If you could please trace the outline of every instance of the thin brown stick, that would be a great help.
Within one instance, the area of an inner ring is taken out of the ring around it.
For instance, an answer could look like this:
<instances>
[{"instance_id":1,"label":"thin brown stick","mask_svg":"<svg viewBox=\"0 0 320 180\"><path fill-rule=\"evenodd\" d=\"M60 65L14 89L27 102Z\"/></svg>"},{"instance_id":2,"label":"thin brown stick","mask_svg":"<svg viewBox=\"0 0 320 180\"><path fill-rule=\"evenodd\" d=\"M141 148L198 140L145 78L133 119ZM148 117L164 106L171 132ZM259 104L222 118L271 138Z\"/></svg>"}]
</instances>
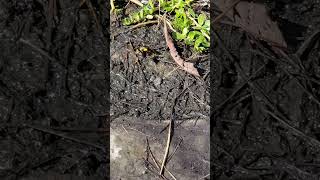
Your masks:
<instances>
[{"instance_id":1,"label":"thin brown stick","mask_svg":"<svg viewBox=\"0 0 320 180\"><path fill-rule=\"evenodd\" d=\"M153 154L149 144L149 142L147 138L147 144L148 150L150 153L151 157L155 164L158 169L160 169L159 163L158 162ZM171 177L175 180L177 180L175 176L165 167L164 168ZM161 176L164 177L164 175Z\"/></svg>"},{"instance_id":2,"label":"thin brown stick","mask_svg":"<svg viewBox=\"0 0 320 180\"><path fill-rule=\"evenodd\" d=\"M151 165L151 166L153 169L150 168L151 167L145 167L152 173L158 177L159 177L165 180L170 180L163 175L161 176L154 170L152 170L155 169L157 169L154 164L153 164L146 159L144 157L143 160L147 163L149 164L147 165Z\"/></svg>"},{"instance_id":3,"label":"thin brown stick","mask_svg":"<svg viewBox=\"0 0 320 180\"><path fill-rule=\"evenodd\" d=\"M296 54L300 59L301 57L305 52L308 48L309 48L319 39L320 35L320 30L319 30L315 32L303 43L295 54Z\"/></svg>"},{"instance_id":4,"label":"thin brown stick","mask_svg":"<svg viewBox=\"0 0 320 180\"><path fill-rule=\"evenodd\" d=\"M177 150L180 146L183 140L181 137L180 140L178 144L175 148L171 155L167 157L169 158L166 159L168 159L167 162L168 163L172 158L175 154Z\"/></svg>"},{"instance_id":5,"label":"thin brown stick","mask_svg":"<svg viewBox=\"0 0 320 180\"><path fill-rule=\"evenodd\" d=\"M172 121L174 120L170 120L168 134L166 147L164 156L163 160L159 174L161 175L163 174L165 165L167 161L167 159L169 152L171 142L172 126Z\"/></svg>"},{"instance_id":6,"label":"thin brown stick","mask_svg":"<svg viewBox=\"0 0 320 180\"><path fill-rule=\"evenodd\" d=\"M159 163L158 162L155 158L152 152L150 147L148 138L146 139L147 143L147 150L149 151L153 161L154 161L155 164L158 169L160 169Z\"/></svg>"},{"instance_id":7,"label":"thin brown stick","mask_svg":"<svg viewBox=\"0 0 320 180\"><path fill-rule=\"evenodd\" d=\"M137 5L141 7L143 7L143 4L138 0L130 0L128 1L132 2Z\"/></svg>"},{"instance_id":8,"label":"thin brown stick","mask_svg":"<svg viewBox=\"0 0 320 180\"><path fill-rule=\"evenodd\" d=\"M94 147L98 149L103 150L105 152L106 152L106 148L102 146L86 141L71 137L66 135L62 133L57 132L53 130L48 129L41 127L36 126L27 124L25 124L25 126L36 130L51 134L66 139L83 144Z\"/></svg>"},{"instance_id":9,"label":"thin brown stick","mask_svg":"<svg viewBox=\"0 0 320 180\"><path fill-rule=\"evenodd\" d=\"M210 174L208 174L204 176L198 179L201 179L199 180L204 179L210 176Z\"/></svg>"},{"instance_id":10,"label":"thin brown stick","mask_svg":"<svg viewBox=\"0 0 320 180\"><path fill-rule=\"evenodd\" d=\"M283 119L274 113L264 108L263 111L264 111L270 115L272 117L282 124L282 126L290 130L292 133L305 140L305 142L309 143L310 145L320 147L320 142L316 139L312 137L307 135L303 132L290 124L289 124L287 119Z\"/></svg>"},{"instance_id":11,"label":"thin brown stick","mask_svg":"<svg viewBox=\"0 0 320 180\"><path fill-rule=\"evenodd\" d=\"M81 0L80 5L79 3L79 7L80 7L84 4L86 0ZM114 0L110 0L112 1Z\"/></svg>"},{"instance_id":12,"label":"thin brown stick","mask_svg":"<svg viewBox=\"0 0 320 180\"><path fill-rule=\"evenodd\" d=\"M131 31L134 29L139 28L143 26L147 26L146 25L158 23L158 20L151 20L153 21L148 21L140 23L137 24L125 30L115 34L114 36L113 34L113 38L114 38L120 35L121 34Z\"/></svg>"},{"instance_id":13,"label":"thin brown stick","mask_svg":"<svg viewBox=\"0 0 320 180\"><path fill-rule=\"evenodd\" d=\"M95 133L99 132L103 133L111 131L109 129L101 128L73 128L57 127L52 127L53 130L66 131L72 132L76 132L91 133L89 132Z\"/></svg>"}]
</instances>

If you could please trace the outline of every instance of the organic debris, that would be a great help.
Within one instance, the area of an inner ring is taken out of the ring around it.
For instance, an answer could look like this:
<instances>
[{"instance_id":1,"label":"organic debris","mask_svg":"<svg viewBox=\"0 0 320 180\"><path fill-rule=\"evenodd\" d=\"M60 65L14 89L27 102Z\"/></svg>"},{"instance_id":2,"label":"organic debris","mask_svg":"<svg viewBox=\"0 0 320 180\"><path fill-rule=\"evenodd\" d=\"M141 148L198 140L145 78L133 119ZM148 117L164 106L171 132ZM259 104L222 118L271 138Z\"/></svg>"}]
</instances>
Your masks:
<instances>
[{"instance_id":1,"label":"organic debris","mask_svg":"<svg viewBox=\"0 0 320 180\"><path fill-rule=\"evenodd\" d=\"M236 25L240 27L255 37L255 38L263 40L269 43L270 45L275 46L282 48L287 48L287 44L276 22L272 21L264 4L252 1L251 2L245 1L241 1L235 4L234 3L234 8L228 8L233 5L234 0L214 0L214 4L222 10L226 12L226 16L233 21Z\"/></svg>"},{"instance_id":2,"label":"organic debris","mask_svg":"<svg viewBox=\"0 0 320 180\"><path fill-rule=\"evenodd\" d=\"M216 0L212 2L219 8L213 12L215 21L212 33L215 41L210 58L211 66L212 92L211 99L213 109L211 116L211 168L215 170L210 175L210 179L280 179L285 180L298 179L319 180L320 163L319 121L320 115L320 94L318 90L320 85L319 46L320 35L319 30L320 26L319 21L320 3L312 0L300 1L262 1ZM222 19L226 14L227 18Z\"/></svg>"},{"instance_id":3,"label":"organic debris","mask_svg":"<svg viewBox=\"0 0 320 180\"><path fill-rule=\"evenodd\" d=\"M182 69L191 74L199 77L200 75L198 71L194 66L194 64L189 62L185 62L180 56L177 51L175 47L172 39L167 29L166 21L164 21L164 33L167 45L169 47L170 53L171 56L174 60Z\"/></svg>"}]
</instances>

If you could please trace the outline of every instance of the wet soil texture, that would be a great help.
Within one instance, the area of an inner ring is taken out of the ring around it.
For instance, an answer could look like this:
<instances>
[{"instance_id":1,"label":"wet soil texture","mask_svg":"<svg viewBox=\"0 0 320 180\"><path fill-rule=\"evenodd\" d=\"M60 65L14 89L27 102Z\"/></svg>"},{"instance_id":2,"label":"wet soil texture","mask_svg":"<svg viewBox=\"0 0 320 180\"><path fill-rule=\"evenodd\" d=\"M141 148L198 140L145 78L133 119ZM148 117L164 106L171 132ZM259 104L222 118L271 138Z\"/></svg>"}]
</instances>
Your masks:
<instances>
[{"instance_id":1,"label":"wet soil texture","mask_svg":"<svg viewBox=\"0 0 320 180\"><path fill-rule=\"evenodd\" d=\"M58 179L80 179L84 177L96 179L105 179L108 173L107 133L106 128L108 113L108 79L107 74L109 74L108 65L109 54L107 29L109 25L107 6L106 1L95 0L89 1L55 0L2 0L0 4L0 130L0 179L46 179L50 177Z\"/></svg>"},{"instance_id":2,"label":"wet soil texture","mask_svg":"<svg viewBox=\"0 0 320 180\"><path fill-rule=\"evenodd\" d=\"M161 27L155 24L123 33L114 38L110 50L108 46L109 35L108 31L109 21L108 2L100 0L73 1L69 0L2 0L0 4L0 77L0 179L45 179L50 176L59 179L105 179L108 173L107 126L108 119L116 121L122 116L154 124L159 121L174 119L178 122L208 118L211 102L211 179L318 180L320 169L320 115L319 111L320 101L319 87L320 83L320 46L319 40L320 18L320 2L316 0L294 1L281 0L264 2L271 14L272 19L278 22L289 49L278 51L237 27L226 18L213 25L212 32L211 55L195 56L182 44L177 43L178 50L184 58L197 63L198 67L211 74L197 79L176 67L167 51ZM112 19L113 33L126 29L119 23L120 19ZM222 12L212 5L214 18ZM149 54L137 51L141 47L147 47ZM110 101L109 99L109 72L111 77ZM108 110L109 102L111 103L111 118ZM191 132L189 136L196 136L196 132ZM208 97L211 85L211 98ZM193 168L192 164L185 168ZM108 61L111 56L112 62ZM110 62L110 73L108 68Z\"/></svg>"},{"instance_id":3,"label":"wet soil texture","mask_svg":"<svg viewBox=\"0 0 320 180\"><path fill-rule=\"evenodd\" d=\"M198 54L193 53L191 48L182 43L174 41L179 53L185 60L195 63L197 67L202 69L204 75L198 78L180 69L170 55L163 32L163 24L155 23L133 29L122 25L121 19L129 13L137 9L136 4L130 3L124 8L124 13L112 16L110 29L112 40L110 50L111 62L110 66L111 86L110 92L111 104L111 126L115 128L111 136L120 137L110 146L114 147L114 159L111 163L112 174L116 176L111 179L162 179L156 165L148 154L147 138L158 162L162 163L165 152L168 131L163 126L173 119L176 123L170 152L172 159L166 168L178 179L197 179L209 175L209 134L207 129L198 129L202 121L208 128L210 106L209 105L210 90L209 77L210 68L209 57L209 52ZM208 13L208 5L197 7L202 11ZM192 124L191 128L187 130L182 127L188 124ZM166 171L165 178L174 179ZM139 149L139 151L130 151L126 149ZM122 149L117 154L115 149ZM193 147L204 147L199 150ZM123 7L117 0L118 6ZM127 141L127 146L122 145ZM142 158L149 159L143 161ZM118 167L127 167L122 169Z\"/></svg>"},{"instance_id":4,"label":"wet soil texture","mask_svg":"<svg viewBox=\"0 0 320 180\"><path fill-rule=\"evenodd\" d=\"M211 78L214 82L212 86L212 101L213 107L211 119L211 157L212 179L244 179L267 180L271 179L284 180L315 180L320 178L320 152L320 108L319 84L320 54L319 32L320 26L320 2L311 0L301 1L286 1L282 0L264 2L270 11L272 20L277 21L288 45L288 49L283 51L277 51L268 44L258 40L238 27L234 27L232 22L228 18L213 25L212 37L216 40L212 47L211 61L214 71ZM215 7L214 17L218 16L221 12Z\"/></svg>"}]
</instances>

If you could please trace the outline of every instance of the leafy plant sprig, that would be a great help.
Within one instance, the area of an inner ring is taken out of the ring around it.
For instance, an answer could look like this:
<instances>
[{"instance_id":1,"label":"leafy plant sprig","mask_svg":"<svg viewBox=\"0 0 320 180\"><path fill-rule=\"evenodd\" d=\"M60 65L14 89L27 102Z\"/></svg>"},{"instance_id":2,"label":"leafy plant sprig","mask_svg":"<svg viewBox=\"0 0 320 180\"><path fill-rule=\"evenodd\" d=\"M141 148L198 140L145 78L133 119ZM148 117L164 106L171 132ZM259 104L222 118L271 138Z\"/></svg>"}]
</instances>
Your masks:
<instances>
[{"instance_id":1,"label":"leafy plant sprig","mask_svg":"<svg viewBox=\"0 0 320 180\"><path fill-rule=\"evenodd\" d=\"M127 18L123 19L123 25L130 25L139 23L155 17L155 13L169 14L173 16L172 17L170 22L175 31L173 34L174 39L181 41L188 45L193 46L194 50L198 52L202 52L206 50L210 47L210 38L209 34L210 30L210 21L204 13L199 14L195 13L191 6L192 0L169 0L171 1L163 0L159 0L157 4L154 3L153 0L149 0L147 4L143 6L140 10L129 15Z\"/></svg>"},{"instance_id":2,"label":"leafy plant sprig","mask_svg":"<svg viewBox=\"0 0 320 180\"><path fill-rule=\"evenodd\" d=\"M147 19L153 19L153 14L155 13L156 9L155 4L154 6L153 0L149 0L147 5L144 5L141 10L140 10L129 15L129 17L123 19L123 25L130 25L138 23L146 20Z\"/></svg>"}]
</instances>

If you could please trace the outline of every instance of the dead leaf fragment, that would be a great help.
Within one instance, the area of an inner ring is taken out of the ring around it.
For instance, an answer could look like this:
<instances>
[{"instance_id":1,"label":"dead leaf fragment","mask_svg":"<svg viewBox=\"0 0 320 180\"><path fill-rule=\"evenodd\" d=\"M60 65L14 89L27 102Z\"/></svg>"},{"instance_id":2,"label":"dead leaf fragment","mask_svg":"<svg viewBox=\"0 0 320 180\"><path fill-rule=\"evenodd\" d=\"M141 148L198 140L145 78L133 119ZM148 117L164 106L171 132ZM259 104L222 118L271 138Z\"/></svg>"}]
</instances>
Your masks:
<instances>
[{"instance_id":1,"label":"dead leaf fragment","mask_svg":"<svg viewBox=\"0 0 320 180\"><path fill-rule=\"evenodd\" d=\"M195 76L199 77L200 75L197 69L198 68L195 68L193 63L187 62L183 59L180 56L177 51L175 47L172 39L167 29L166 22L165 20L164 22L164 33L167 45L169 47L170 53L170 54L176 63L185 71Z\"/></svg>"},{"instance_id":2,"label":"dead leaf fragment","mask_svg":"<svg viewBox=\"0 0 320 180\"><path fill-rule=\"evenodd\" d=\"M279 47L280 48L287 48L287 44L276 22L272 21L270 17L264 4L259 3L255 2L241 1L235 5L234 9L228 9L236 0L215 0L214 3L217 7L223 11L228 11L226 14L227 17L234 21L235 24L254 36L258 39L263 40L269 43L270 45Z\"/></svg>"}]
</instances>

